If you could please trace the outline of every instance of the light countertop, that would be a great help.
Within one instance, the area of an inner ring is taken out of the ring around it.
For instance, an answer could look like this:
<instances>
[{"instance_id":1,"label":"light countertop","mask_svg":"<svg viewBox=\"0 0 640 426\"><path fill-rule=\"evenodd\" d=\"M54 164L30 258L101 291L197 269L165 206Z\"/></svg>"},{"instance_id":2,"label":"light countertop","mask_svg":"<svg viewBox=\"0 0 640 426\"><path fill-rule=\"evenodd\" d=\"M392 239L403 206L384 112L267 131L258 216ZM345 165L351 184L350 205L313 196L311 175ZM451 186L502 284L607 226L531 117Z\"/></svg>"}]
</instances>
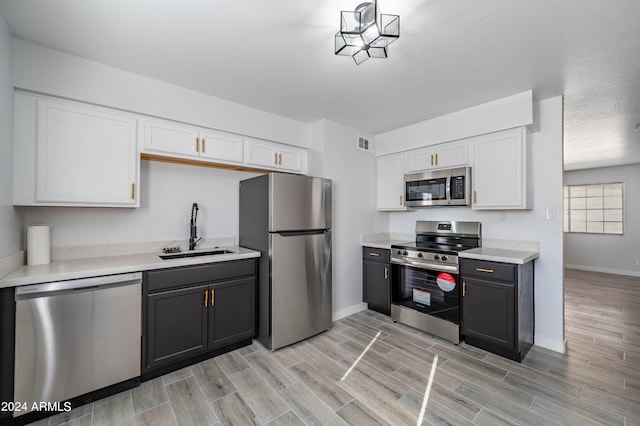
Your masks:
<instances>
[{"instance_id":1,"label":"light countertop","mask_svg":"<svg viewBox=\"0 0 640 426\"><path fill-rule=\"evenodd\" d=\"M513 249L489 247L481 247L463 251L458 253L458 258L464 258L499 262L517 264L523 264L536 259L539 255L538 251L532 251Z\"/></svg>"},{"instance_id":2,"label":"light countertop","mask_svg":"<svg viewBox=\"0 0 640 426\"><path fill-rule=\"evenodd\" d=\"M95 257L77 259L54 261L48 264L23 266L4 277L0 281L0 288L12 287L56 281L142 271L226 261L261 257L261 252L235 246L237 247L219 247L232 253L165 260L161 259L158 252Z\"/></svg>"},{"instance_id":3,"label":"light countertop","mask_svg":"<svg viewBox=\"0 0 640 426\"><path fill-rule=\"evenodd\" d=\"M404 243L415 240L415 234L407 234L385 233L380 233L376 234L366 234L361 236L361 240L360 245L364 247L371 247L383 249L390 249L392 244L399 244Z\"/></svg>"}]
</instances>

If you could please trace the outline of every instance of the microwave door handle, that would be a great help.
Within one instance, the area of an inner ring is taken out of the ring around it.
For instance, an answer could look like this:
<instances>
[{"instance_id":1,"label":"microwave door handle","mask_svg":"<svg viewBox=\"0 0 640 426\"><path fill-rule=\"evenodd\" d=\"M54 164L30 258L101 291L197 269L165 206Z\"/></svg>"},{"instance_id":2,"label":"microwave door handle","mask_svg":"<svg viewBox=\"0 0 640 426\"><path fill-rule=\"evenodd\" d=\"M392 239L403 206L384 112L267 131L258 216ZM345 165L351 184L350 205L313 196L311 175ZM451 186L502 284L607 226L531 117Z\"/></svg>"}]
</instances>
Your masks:
<instances>
[{"instance_id":1,"label":"microwave door handle","mask_svg":"<svg viewBox=\"0 0 640 426\"><path fill-rule=\"evenodd\" d=\"M446 182L446 187L445 191L446 191L447 202L448 204L452 204L451 193L451 179L452 177L450 173L447 177Z\"/></svg>"}]
</instances>

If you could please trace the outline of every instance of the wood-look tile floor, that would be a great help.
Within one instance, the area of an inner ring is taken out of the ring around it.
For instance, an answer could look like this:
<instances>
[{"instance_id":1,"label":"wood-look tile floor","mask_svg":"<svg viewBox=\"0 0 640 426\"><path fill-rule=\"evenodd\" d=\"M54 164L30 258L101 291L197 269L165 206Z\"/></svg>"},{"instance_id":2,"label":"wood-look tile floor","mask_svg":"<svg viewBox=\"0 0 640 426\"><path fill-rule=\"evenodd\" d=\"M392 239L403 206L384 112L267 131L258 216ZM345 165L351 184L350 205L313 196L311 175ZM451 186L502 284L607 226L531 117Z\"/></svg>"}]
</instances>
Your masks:
<instances>
[{"instance_id":1,"label":"wood-look tile floor","mask_svg":"<svg viewBox=\"0 0 640 426\"><path fill-rule=\"evenodd\" d=\"M272 353L257 343L144 383L140 387L36 423L54 425L213 425L217 424L302 425L416 425L421 418L424 424L529 425L640 425L640 279L566 270L565 301L567 351L564 355L534 347L523 362L519 364L465 344L457 346L393 322L389 318L371 311L365 311L336 322L331 330L308 340Z\"/></svg>"}]
</instances>

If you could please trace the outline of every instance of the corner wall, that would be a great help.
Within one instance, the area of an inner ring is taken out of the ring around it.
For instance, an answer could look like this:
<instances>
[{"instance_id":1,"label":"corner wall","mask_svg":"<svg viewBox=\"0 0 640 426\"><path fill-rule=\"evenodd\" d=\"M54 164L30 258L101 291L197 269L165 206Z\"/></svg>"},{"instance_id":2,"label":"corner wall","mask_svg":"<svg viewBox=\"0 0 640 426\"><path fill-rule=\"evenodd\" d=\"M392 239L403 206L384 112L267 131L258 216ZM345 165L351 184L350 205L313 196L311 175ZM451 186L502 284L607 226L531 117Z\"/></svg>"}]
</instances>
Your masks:
<instances>
[{"instance_id":1,"label":"corner wall","mask_svg":"<svg viewBox=\"0 0 640 426\"><path fill-rule=\"evenodd\" d=\"M21 239L22 221L12 203L13 159L13 109L12 58L12 36L2 16L0 14L0 260L21 250Z\"/></svg>"},{"instance_id":2,"label":"corner wall","mask_svg":"<svg viewBox=\"0 0 640 426\"><path fill-rule=\"evenodd\" d=\"M623 235L610 235L571 233L565 233L565 266L569 268L634 276L640 276L640 219L640 164L570 171L564 173L564 185L590 184L620 182L624 182L624 222Z\"/></svg>"},{"instance_id":3,"label":"corner wall","mask_svg":"<svg viewBox=\"0 0 640 426\"><path fill-rule=\"evenodd\" d=\"M361 234L378 233L384 231L388 226L386 213L376 212L375 159L373 153L357 150L356 143L358 135L367 136L354 129L326 120L321 120L311 126L312 150L322 157L322 163L315 166L314 174L333 180L333 213L332 245L333 253L333 316L335 321L366 308L362 300L362 250L360 244Z\"/></svg>"}]
</instances>

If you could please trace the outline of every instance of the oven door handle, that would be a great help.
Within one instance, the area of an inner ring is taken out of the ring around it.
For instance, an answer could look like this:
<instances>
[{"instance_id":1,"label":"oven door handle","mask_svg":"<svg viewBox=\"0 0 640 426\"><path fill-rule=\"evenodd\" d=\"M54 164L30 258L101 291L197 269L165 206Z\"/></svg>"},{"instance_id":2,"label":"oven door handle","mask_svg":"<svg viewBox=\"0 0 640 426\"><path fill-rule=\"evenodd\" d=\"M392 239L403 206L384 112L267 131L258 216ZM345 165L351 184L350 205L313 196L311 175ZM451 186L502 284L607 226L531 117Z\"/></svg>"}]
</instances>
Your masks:
<instances>
[{"instance_id":1,"label":"oven door handle","mask_svg":"<svg viewBox=\"0 0 640 426\"><path fill-rule=\"evenodd\" d=\"M457 266L444 265L438 264L433 265L429 264L426 264L422 262L415 262L403 260L392 258L391 263L393 264L413 267L421 269L438 271L458 273L459 270Z\"/></svg>"}]
</instances>

